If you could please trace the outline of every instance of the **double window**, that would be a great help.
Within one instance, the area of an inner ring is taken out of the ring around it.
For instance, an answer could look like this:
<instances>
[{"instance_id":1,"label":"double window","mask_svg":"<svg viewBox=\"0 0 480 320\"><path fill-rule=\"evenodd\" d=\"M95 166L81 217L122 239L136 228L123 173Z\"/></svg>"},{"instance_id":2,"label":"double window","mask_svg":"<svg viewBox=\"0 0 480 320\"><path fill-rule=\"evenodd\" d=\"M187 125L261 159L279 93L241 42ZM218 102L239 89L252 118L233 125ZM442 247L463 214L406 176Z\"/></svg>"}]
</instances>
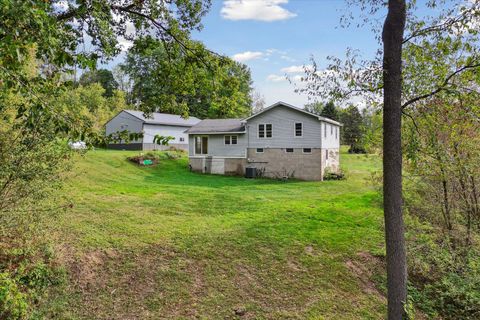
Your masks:
<instances>
[{"instance_id":1,"label":"double window","mask_svg":"<svg viewBox=\"0 0 480 320\"><path fill-rule=\"evenodd\" d=\"M238 143L238 136L234 135L230 136L231 135L228 135L224 136L224 144L227 145L237 145Z\"/></svg>"},{"instance_id":2,"label":"double window","mask_svg":"<svg viewBox=\"0 0 480 320\"><path fill-rule=\"evenodd\" d=\"M303 135L303 127L302 123L297 123L299 122L295 123L295 137L302 137Z\"/></svg>"},{"instance_id":3,"label":"double window","mask_svg":"<svg viewBox=\"0 0 480 320\"><path fill-rule=\"evenodd\" d=\"M258 127L258 138L271 138L272 136L272 124L259 124Z\"/></svg>"},{"instance_id":4,"label":"double window","mask_svg":"<svg viewBox=\"0 0 480 320\"><path fill-rule=\"evenodd\" d=\"M312 149L310 148L303 148L303 153L308 153L308 154L312 153Z\"/></svg>"},{"instance_id":5,"label":"double window","mask_svg":"<svg viewBox=\"0 0 480 320\"><path fill-rule=\"evenodd\" d=\"M195 139L195 154L198 154L203 155L208 154L208 137L206 136L196 136Z\"/></svg>"}]
</instances>

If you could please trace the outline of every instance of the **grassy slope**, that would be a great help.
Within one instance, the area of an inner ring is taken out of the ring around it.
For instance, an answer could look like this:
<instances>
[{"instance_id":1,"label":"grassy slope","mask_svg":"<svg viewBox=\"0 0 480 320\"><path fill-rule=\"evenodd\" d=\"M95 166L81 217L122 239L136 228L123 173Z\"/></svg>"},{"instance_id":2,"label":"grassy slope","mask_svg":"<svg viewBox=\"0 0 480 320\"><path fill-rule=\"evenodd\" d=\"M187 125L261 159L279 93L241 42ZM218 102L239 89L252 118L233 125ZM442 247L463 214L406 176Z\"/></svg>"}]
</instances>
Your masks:
<instances>
[{"instance_id":1,"label":"grassy slope","mask_svg":"<svg viewBox=\"0 0 480 320\"><path fill-rule=\"evenodd\" d=\"M76 205L61 224L75 253L71 261L71 275L74 282L65 298L68 303L69 317L80 318L152 319L165 318L236 319L284 319L381 318L385 311L385 300L373 290L366 290L364 281L345 263L357 257L358 252L382 252L381 212L375 192L368 184L369 172L380 168L378 159L371 156L342 154L342 166L350 173L347 181L309 182L260 180L195 174L188 171L186 159L162 161L158 167L142 168L125 161L126 156L135 152L93 151L79 163L66 190ZM234 310L245 310L244 316L237 316Z\"/></svg>"}]
</instances>

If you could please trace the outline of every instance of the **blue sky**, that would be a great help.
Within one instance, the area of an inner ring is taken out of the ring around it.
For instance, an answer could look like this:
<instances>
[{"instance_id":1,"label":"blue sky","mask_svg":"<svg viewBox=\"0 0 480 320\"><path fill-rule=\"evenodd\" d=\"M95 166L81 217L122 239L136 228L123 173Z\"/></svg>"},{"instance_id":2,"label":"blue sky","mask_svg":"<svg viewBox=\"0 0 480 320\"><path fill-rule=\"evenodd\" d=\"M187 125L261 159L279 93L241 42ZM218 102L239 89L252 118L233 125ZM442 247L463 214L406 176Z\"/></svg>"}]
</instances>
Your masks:
<instances>
[{"instance_id":1,"label":"blue sky","mask_svg":"<svg viewBox=\"0 0 480 320\"><path fill-rule=\"evenodd\" d=\"M193 33L193 38L204 42L208 48L231 57L248 65L251 69L254 86L265 98L267 106L281 100L301 107L308 102L307 97L294 92L294 86L284 79L286 72L293 78L302 74L294 72L301 66L309 63L309 58L313 55L320 68L325 67L327 55L343 57L348 47L359 49L365 57L371 56L379 47L374 35L368 28L358 29L353 27L346 29L340 27L340 18L347 9L344 1L336 0L213 0L211 10L203 20L204 30Z\"/></svg>"}]
</instances>

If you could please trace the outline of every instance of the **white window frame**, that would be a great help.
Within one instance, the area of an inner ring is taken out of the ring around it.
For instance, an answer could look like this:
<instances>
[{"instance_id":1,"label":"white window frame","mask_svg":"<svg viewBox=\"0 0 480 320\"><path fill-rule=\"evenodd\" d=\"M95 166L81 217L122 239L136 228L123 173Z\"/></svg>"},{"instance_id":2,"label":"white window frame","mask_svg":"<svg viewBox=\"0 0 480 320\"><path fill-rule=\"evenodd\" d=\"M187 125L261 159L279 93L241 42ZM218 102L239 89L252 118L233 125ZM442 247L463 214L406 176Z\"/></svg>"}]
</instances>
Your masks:
<instances>
[{"instance_id":1,"label":"white window frame","mask_svg":"<svg viewBox=\"0 0 480 320\"><path fill-rule=\"evenodd\" d=\"M184 142L185 140L185 138L184 137L180 137L179 140L180 142Z\"/></svg>"},{"instance_id":2,"label":"white window frame","mask_svg":"<svg viewBox=\"0 0 480 320\"><path fill-rule=\"evenodd\" d=\"M303 148L302 151L304 154L312 154L312 148ZM305 149L310 149L310 152L305 152Z\"/></svg>"},{"instance_id":3,"label":"white window frame","mask_svg":"<svg viewBox=\"0 0 480 320\"><path fill-rule=\"evenodd\" d=\"M233 145L238 145L238 135L224 135L224 145L230 146ZM234 137L236 137L236 143L233 143L233 141L232 137L236 136ZM228 138L229 143L227 145L226 140L227 136Z\"/></svg>"},{"instance_id":4,"label":"white window frame","mask_svg":"<svg viewBox=\"0 0 480 320\"><path fill-rule=\"evenodd\" d=\"M330 132L331 130L331 135L333 135L333 125L330 125L331 129Z\"/></svg>"},{"instance_id":5,"label":"white window frame","mask_svg":"<svg viewBox=\"0 0 480 320\"><path fill-rule=\"evenodd\" d=\"M327 123L324 123L324 138L328 137L327 136Z\"/></svg>"},{"instance_id":6,"label":"white window frame","mask_svg":"<svg viewBox=\"0 0 480 320\"><path fill-rule=\"evenodd\" d=\"M294 137L297 138L302 138L303 136L303 122L295 122L294 125ZM296 133L297 133L297 129L296 128L297 124L300 124L301 126L301 135L297 136Z\"/></svg>"},{"instance_id":7,"label":"white window frame","mask_svg":"<svg viewBox=\"0 0 480 320\"><path fill-rule=\"evenodd\" d=\"M294 153L294 148L285 148L285 153ZM291 151L293 152L286 151L289 149L293 150Z\"/></svg>"},{"instance_id":8,"label":"white window frame","mask_svg":"<svg viewBox=\"0 0 480 320\"><path fill-rule=\"evenodd\" d=\"M264 148L256 148L256 153L264 153ZM260 149L263 151L258 151Z\"/></svg>"},{"instance_id":9,"label":"white window frame","mask_svg":"<svg viewBox=\"0 0 480 320\"><path fill-rule=\"evenodd\" d=\"M257 126L257 138L260 139L272 139L273 137L273 124L271 123L259 123ZM267 137L267 125L270 125L271 127L271 137ZM264 127L264 137L260 137L260 126L263 125Z\"/></svg>"}]
</instances>

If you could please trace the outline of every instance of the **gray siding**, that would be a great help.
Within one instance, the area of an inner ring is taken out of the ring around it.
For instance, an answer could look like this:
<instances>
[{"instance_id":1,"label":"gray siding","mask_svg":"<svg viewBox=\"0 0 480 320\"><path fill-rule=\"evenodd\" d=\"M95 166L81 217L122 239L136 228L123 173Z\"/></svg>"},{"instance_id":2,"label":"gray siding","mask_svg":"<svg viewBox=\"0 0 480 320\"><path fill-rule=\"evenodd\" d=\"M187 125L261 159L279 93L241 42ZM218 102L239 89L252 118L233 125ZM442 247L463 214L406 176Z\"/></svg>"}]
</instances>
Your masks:
<instances>
[{"instance_id":1,"label":"gray siding","mask_svg":"<svg viewBox=\"0 0 480 320\"><path fill-rule=\"evenodd\" d=\"M317 118L292 109L287 107L278 106L247 121L248 141L249 148L286 148L284 147L301 148L305 147L312 148L321 148L322 138L321 123ZM258 124L263 123L272 123L272 138L258 138ZM294 133L296 121L303 123L303 137L295 137Z\"/></svg>"},{"instance_id":2,"label":"gray siding","mask_svg":"<svg viewBox=\"0 0 480 320\"><path fill-rule=\"evenodd\" d=\"M238 136L238 145L224 145L224 134L200 135L189 134L189 156L209 156L232 157L245 157L246 153L247 143L246 134L231 134ZM194 150L195 146L194 139L195 136L209 136L208 155L195 155Z\"/></svg>"},{"instance_id":3,"label":"gray siding","mask_svg":"<svg viewBox=\"0 0 480 320\"><path fill-rule=\"evenodd\" d=\"M176 139L170 141L170 145L185 145L185 149L188 142L188 135L183 132L190 128L186 126L177 126L154 124L144 124L144 137L143 141L145 145L147 143L152 145L155 135L167 136L171 136ZM180 141L180 138L184 138L184 142Z\"/></svg>"},{"instance_id":4,"label":"gray siding","mask_svg":"<svg viewBox=\"0 0 480 320\"><path fill-rule=\"evenodd\" d=\"M135 117L124 111L123 111L109 121L106 125L106 134L107 136L112 133L119 131L127 130L131 132L138 132L136 133L142 132L143 128L143 121ZM142 143L142 138L135 141L131 141L131 143L138 142Z\"/></svg>"}]
</instances>

